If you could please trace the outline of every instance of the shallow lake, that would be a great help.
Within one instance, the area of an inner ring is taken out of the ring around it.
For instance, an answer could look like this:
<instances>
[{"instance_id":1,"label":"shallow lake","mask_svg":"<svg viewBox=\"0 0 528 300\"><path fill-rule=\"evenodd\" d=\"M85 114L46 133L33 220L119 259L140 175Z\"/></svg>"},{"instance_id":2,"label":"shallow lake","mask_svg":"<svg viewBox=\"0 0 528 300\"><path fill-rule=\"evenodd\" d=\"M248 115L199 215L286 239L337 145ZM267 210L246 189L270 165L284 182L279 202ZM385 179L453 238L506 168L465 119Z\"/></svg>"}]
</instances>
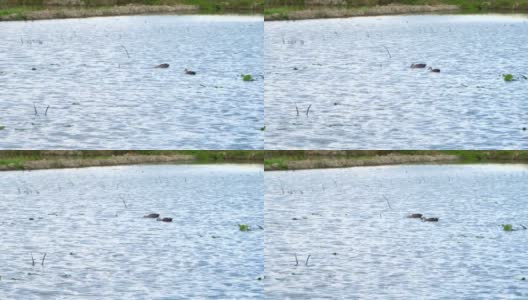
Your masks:
<instances>
[{"instance_id":1,"label":"shallow lake","mask_svg":"<svg viewBox=\"0 0 528 300\"><path fill-rule=\"evenodd\" d=\"M526 260L526 245L528 241L528 230L523 230L522 225L528 226L528 165L421 165L349 168L287 172L266 172L265 215L266 234L265 247L265 292L268 299L328 299L527 299L528 293L528 272L528 264ZM438 223L406 218L410 213L421 213L428 217L439 217ZM519 231L507 232L502 229L502 224L511 224ZM296 267L295 254L299 263Z\"/></svg>"},{"instance_id":2,"label":"shallow lake","mask_svg":"<svg viewBox=\"0 0 528 300\"><path fill-rule=\"evenodd\" d=\"M265 67L266 79L265 94L266 128L265 139L266 149L343 149L479 149L526 148L528 144L528 131L523 131L522 127L528 127L528 80L521 77L528 74L528 18L523 15L413 15L314 20L289 22L266 22L265 27ZM441 69L441 73L432 73L424 69L410 69L411 63L422 63ZM505 82L502 74L513 74L519 81Z\"/></svg>"},{"instance_id":3,"label":"shallow lake","mask_svg":"<svg viewBox=\"0 0 528 300\"><path fill-rule=\"evenodd\" d=\"M0 133L0 149L27 149L72 148L79 149L263 149L263 138L260 129L263 125L263 57L262 48L263 22L261 17L241 16L127 16L116 17L0 23L0 125L5 127ZM256 81L244 82L240 74L251 74ZM193 76L184 74L185 67L195 71L198 75ZM153 68L162 63L171 64L168 69Z\"/></svg>"},{"instance_id":4,"label":"shallow lake","mask_svg":"<svg viewBox=\"0 0 528 300\"><path fill-rule=\"evenodd\" d=\"M205 299L260 299L263 294L263 283L257 279L263 276L263 232L258 226L263 226L263 166L249 165L156 165L34 171L2 172L0 184L1 197L0 244L0 299L7 299ZM163 217L173 217L172 224L142 217L149 213L159 213ZM247 224L255 230L241 232L237 224ZM32 266L32 255L36 262Z\"/></svg>"}]
</instances>

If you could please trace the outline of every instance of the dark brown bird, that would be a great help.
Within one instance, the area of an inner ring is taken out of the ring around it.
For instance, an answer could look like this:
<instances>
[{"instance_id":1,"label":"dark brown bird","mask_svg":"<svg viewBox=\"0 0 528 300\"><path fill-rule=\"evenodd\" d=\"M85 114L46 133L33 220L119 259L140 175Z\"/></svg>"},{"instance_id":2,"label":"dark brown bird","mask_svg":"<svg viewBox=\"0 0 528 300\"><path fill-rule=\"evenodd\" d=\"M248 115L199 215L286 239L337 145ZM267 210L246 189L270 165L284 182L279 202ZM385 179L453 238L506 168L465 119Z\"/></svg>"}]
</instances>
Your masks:
<instances>
[{"instance_id":1,"label":"dark brown bird","mask_svg":"<svg viewBox=\"0 0 528 300\"><path fill-rule=\"evenodd\" d=\"M160 215L156 213L150 213L152 214L145 215L144 218L159 218Z\"/></svg>"},{"instance_id":2,"label":"dark brown bird","mask_svg":"<svg viewBox=\"0 0 528 300\"><path fill-rule=\"evenodd\" d=\"M185 74L190 75L196 75L197 73L195 71L189 70L186 68L185 70Z\"/></svg>"},{"instance_id":3,"label":"dark brown bird","mask_svg":"<svg viewBox=\"0 0 528 300\"><path fill-rule=\"evenodd\" d=\"M407 218L415 218L419 219L423 217L423 215L419 213L415 213L408 215Z\"/></svg>"},{"instance_id":4,"label":"dark brown bird","mask_svg":"<svg viewBox=\"0 0 528 300\"><path fill-rule=\"evenodd\" d=\"M168 222L172 222L172 218L164 217L166 218L157 218L157 221Z\"/></svg>"},{"instance_id":5,"label":"dark brown bird","mask_svg":"<svg viewBox=\"0 0 528 300\"><path fill-rule=\"evenodd\" d=\"M169 68L170 66L169 64L165 63L158 65L154 68Z\"/></svg>"},{"instance_id":6,"label":"dark brown bird","mask_svg":"<svg viewBox=\"0 0 528 300\"><path fill-rule=\"evenodd\" d=\"M411 66L411 69L420 68L425 68L426 66L427 65L422 63L416 64L413 63Z\"/></svg>"},{"instance_id":7,"label":"dark brown bird","mask_svg":"<svg viewBox=\"0 0 528 300\"><path fill-rule=\"evenodd\" d=\"M431 72L440 73L440 69L434 69L431 67L430 67L427 69Z\"/></svg>"},{"instance_id":8,"label":"dark brown bird","mask_svg":"<svg viewBox=\"0 0 528 300\"><path fill-rule=\"evenodd\" d=\"M439 218L435 217L428 218L424 217L420 218L423 220L421 221L428 222L438 222L439 220Z\"/></svg>"}]
</instances>

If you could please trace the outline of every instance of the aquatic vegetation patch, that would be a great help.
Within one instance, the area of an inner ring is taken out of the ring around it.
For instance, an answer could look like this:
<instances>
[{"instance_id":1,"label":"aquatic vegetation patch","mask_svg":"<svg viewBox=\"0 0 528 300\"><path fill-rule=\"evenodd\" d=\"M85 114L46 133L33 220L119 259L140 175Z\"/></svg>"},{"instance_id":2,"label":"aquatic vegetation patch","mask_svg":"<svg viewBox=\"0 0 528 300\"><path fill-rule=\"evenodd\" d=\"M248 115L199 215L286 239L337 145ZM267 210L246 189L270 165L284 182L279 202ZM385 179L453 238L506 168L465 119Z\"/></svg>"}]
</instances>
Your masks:
<instances>
[{"instance_id":1,"label":"aquatic vegetation patch","mask_svg":"<svg viewBox=\"0 0 528 300\"><path fill-rule=\"evenodd\" d=\"M247 232L251 230L249 225L245 224L238 224L239 228L239 230L243 232Z\"/></svg>"},{"instance_id":2,"label":"aquatic vegetation patch","mask_svg":"<svg viewBox=\"0 0 528 300\"><path fill-rule=\"evenodd\" d=\"M243 80L243 81L248 82L255 81L253 77L251 76L253 75L247 74L242 74L241 76Z\"/></svg>"},{"instance_id":3,"label":"aquatic vegetation patch","mask_svg":"<svg viewBox=\"0 0 528 300\"><path fill-rule=\"evenodd\" d=\"M504 231L509 232L514 231L527 230L528 228L525 226L521 224L519 224L519 227L515 227L515 229L512 224L503 224L501 225Z\"/></svg>"},{"instance_id":4,"label":"aquatic vegetation patch","mask_svg":"<svg viewBox=\"0 0 528 300\"><path fill-rule=\"evenodd\" d=\"M515 81L514 76L511 74L504 74L502 75L504 80L504 81L508 82Z\"/></svg>"}]
</instances>

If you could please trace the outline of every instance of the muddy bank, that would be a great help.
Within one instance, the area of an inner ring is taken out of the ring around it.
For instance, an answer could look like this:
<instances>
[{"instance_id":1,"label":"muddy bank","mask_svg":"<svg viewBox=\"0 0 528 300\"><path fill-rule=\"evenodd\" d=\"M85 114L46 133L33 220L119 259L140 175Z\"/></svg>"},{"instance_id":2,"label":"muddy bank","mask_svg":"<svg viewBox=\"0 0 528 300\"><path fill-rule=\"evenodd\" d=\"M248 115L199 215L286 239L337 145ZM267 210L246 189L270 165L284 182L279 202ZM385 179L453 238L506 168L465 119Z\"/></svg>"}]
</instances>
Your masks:
<instances>
[{"instance_id":1,"label":"muddy bank","mask_svg":"<svg viewBox=\"0 0 528 300\"><path fill-rule=\"evenodd\" d=\"M19 9L13 9L11 14L8 9L2 16L0 13L0 21L33 20L58 19L73 18L79 18L96 17L109 16L132 15L157 14L181 14L196 13L200 11L199 6L189 5L147 5L129 4L129 5L105 7L97 7L93 8L85 7L48 7L44 9L23 8Z\"/></svg>"},{"instance_id":2,"label":"muddy bank","mask_svg":"<svg viewBox=\"0 0 528 300\"><path fill-rule=\"evenodd\" d=\"M332 168L387 165L419 163L430 163L451 162L455 162L460 160L459 156L446 154L419 155L388 154L390 155L368 157L346 158L311 158L299 160L281 161L266 163L265 168L266 171L277 170L296 170L309 169Z\"/></svg>"},{"instance_id":3,"label":"muddy bank","mask_svg":"<svg viewBox=\"0 0 528 300\"><path fill-rule=\"evenodd\" d=\"M445 12L452 12L461 10L457 5L447 5L443 4L437 5L413 5L391 4L390 5L354 8L332 7L316 7L305 9L271 9L266 12L265 17L265 21L282 20L298 20L309 19L332 18L340 18L364 16L389 15L402 14L424 13Z\"/></svg>"},{"instance_id":4,"label":"muddy bank","mask_svg":"<svg viewBox=\"0 0 528 300\"><path fill-rule=\"evenodd\" d=\"M167 155L148 155L126 154L128 155L106 157L92 158L58 157L51 157L34 160L20 161L9 163L4 165L0 165L0 171L17 170L31 170L46 169L69 168L76 168L102 166L128 165L139 164L175 163L186 163L193 162L197 159L192 155L175 154Z\"/></svg>"}]
</instances>

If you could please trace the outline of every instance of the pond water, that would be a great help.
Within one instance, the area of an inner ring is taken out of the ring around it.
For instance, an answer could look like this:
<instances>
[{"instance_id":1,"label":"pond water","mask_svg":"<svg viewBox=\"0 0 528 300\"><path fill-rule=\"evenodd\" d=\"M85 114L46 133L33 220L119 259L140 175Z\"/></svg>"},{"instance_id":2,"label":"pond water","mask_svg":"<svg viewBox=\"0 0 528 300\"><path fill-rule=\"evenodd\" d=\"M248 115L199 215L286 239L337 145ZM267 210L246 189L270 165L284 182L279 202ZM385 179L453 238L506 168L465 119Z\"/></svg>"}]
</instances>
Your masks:
<instances>
[{"instance_id":1,"label":"pond water","mask_svg":"<svg viewBox=\"0 0 528 300\"><path fill-rule=\"evenodd\" d=\"M523 131L522 127L528 127L528 80L521 77L528 74L528 18L523 15L413 15L314 20L289 22L269 22L265 24L266 127L265 139L266 149L442 149L481 149L526 148L528 144L528 131ZM440 69L441 73L432 73L424 69L410 69L411 63L424 63ZM506 83L501 74L511 74L520 80Z\"/></svg>"},{"instance_id":2,"label":"pond water","mask_svg":"<svg viewBox=\"0 0 528 300\"><path fill-rule=\"evenodd\" d=\"M286 172L266 172L265 213L266 236L265 245L265 292L268 299L484 299L527 299L528 293L528 271L525 248L528 241L528 230L522 230L522 225L528 226L528 165L414 165L404 166L367 167ZM421 213L428 217L439 217L438 223L406 218L410 213ZM500 224L511 224L519 231L505 232ZM295 254L300 262L296 267Z\"/></svg>"},{"instance_id":3,"label":"pond water","mask_svg":"<svg viewBox=\"0 0 528 300\"><path fill-rule=\"evenodd\" d=\"M127 16L116 17L0 23L0 125L5 127L0 133L0 149L48 149L52 148L101 149L262 149L263 103L263 57L262 50L263 22L261 17L241 16ZM240 74L251 74L256 81L244 83ZM185 75L184 68L196 71L197 76ZM168 69L153 68L162 63L171 64Z\"/></svg>"},{"instance_id":4,"label":"pond water","mask_svg":"<svg viewBox=\"0 0 528 300\"><path fill-rule=\"evenodd\" d=\"M0 259L0 299L205 299L260 299L263 294L262 282L257 279L263 276L263 232L257 225L263 226L263 171L260 165L158 165L34 171L2 172L0 209L2 213L0 224ZM163 217L173 217L172 224L142 217L149 213L159 213ZM248 224L255 230L241 232L237 224ZM32 254L36 265L32 266Z\"/></svg>"}]
</instances>

